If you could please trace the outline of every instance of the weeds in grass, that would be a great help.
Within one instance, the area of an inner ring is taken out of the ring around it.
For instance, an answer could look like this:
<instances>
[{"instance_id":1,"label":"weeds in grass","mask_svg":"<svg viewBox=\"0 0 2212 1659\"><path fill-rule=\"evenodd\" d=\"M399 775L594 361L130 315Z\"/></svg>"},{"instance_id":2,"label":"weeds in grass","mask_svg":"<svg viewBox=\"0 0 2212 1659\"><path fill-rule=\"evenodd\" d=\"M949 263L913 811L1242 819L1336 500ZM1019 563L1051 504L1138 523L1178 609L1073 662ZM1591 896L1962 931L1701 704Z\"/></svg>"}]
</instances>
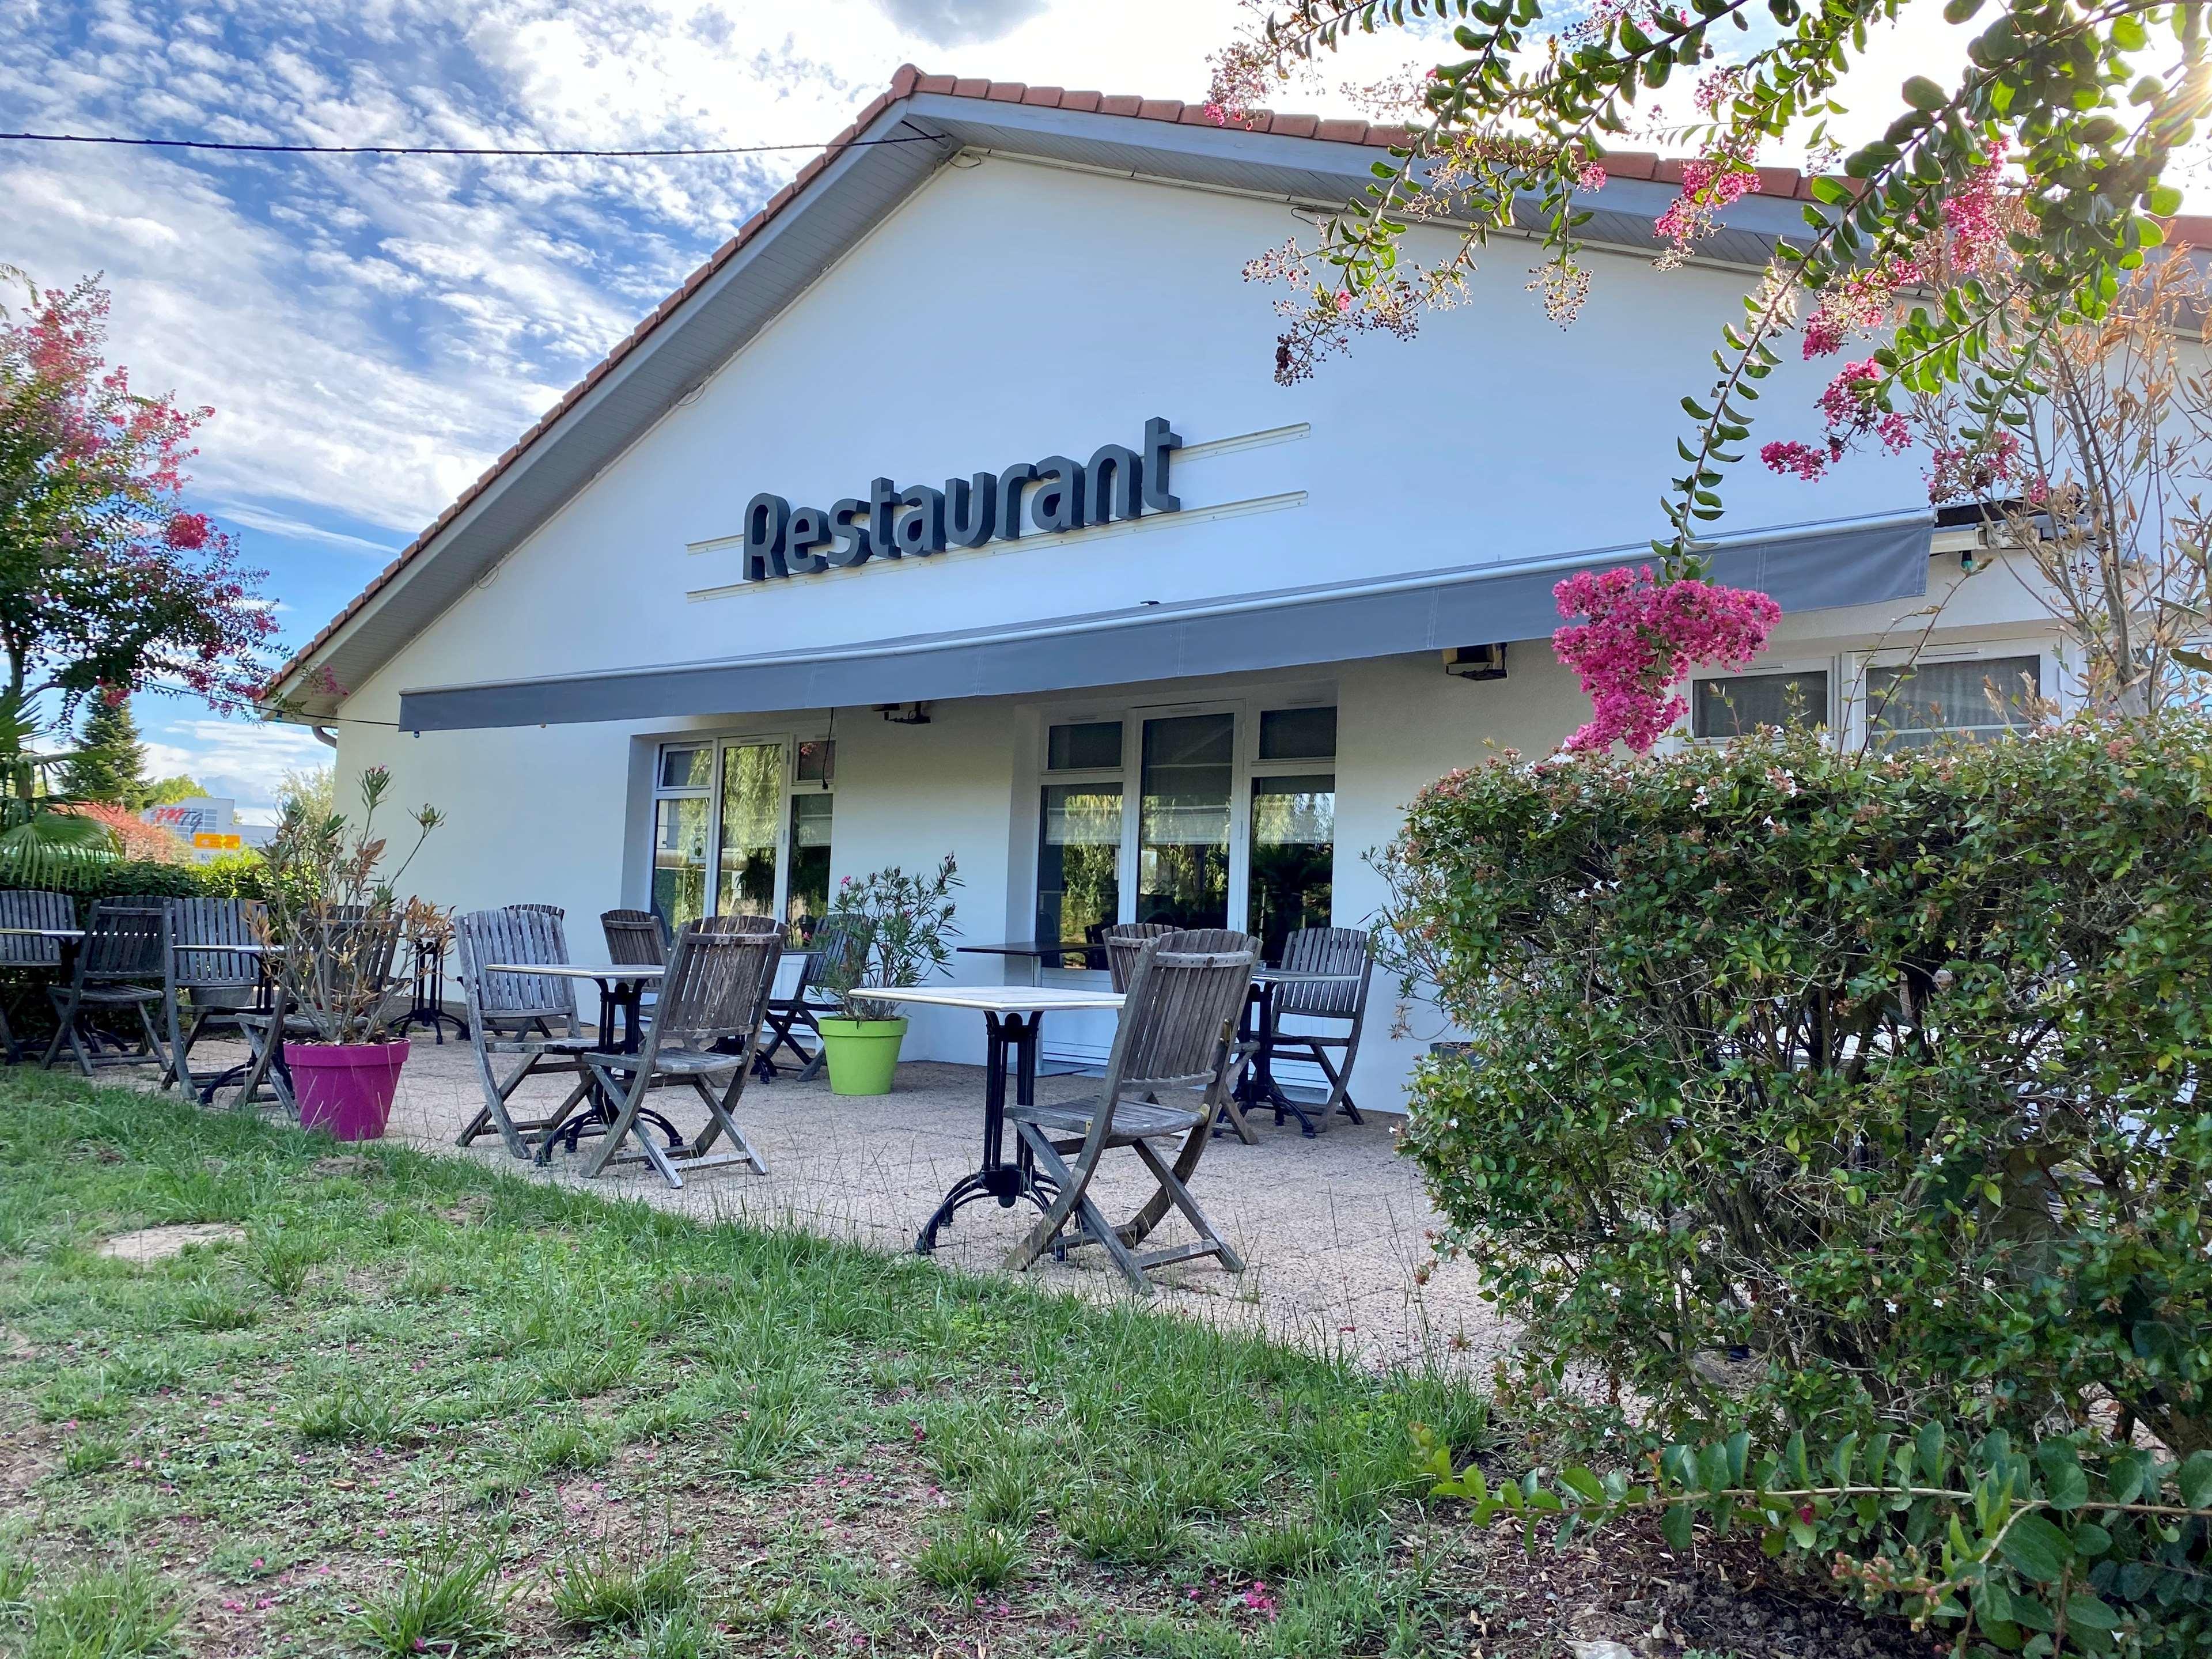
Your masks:
<instances>
[{"instance_id":1,"label":"weeds in grass","mask_svg":"<svg viewBox=\"0 0 2212 1659\"><path fill-rule=\"evenodd\" d=\"M502 1587L498 1580L503 1536L478 1547L457 1538L407 1569L395 1589L370 1600L353 1619L352 1630L368 1645L392 1659L409 1659L434 1647L457 1655L499 1648L507 1644L505 1613L519 1587Z\"/></svg>"},{"instance_id":2,"label":"weeds in grass","mask_svg":"<svg viewBox=\"0 0 2212 1659\"><path fill-rule=\"evenodd\" d=\"M309 1280L313 1267L329 1257L330 1245L313 1233L294 1226L283 1226L259 1234L252 1239L246 1260L252 1273L276 1297L287 1301L295 1299Z\"/></svg>"},{"instance_id":3,"label":"weeds in grass","mask_svg":"<svg viewBox=\"0 0 2212 1659\"><path fill-rule=\"evenodd\" d=\"M697 1607L687 1607L648 1620L639 1628L641 1639L638 1659L711 1659L727 1651L727 1642L710 1619Z\"/></svg>"},{"instance_id":4,"label":"weeds in grass","mask_svg":"<svg viewBox=\"0 0 2212 1659\"><path fill-rule=\"evenodd\" d=\"M88 1373L64 1380L41 1395L38 1412L41 1421L102 1421L125 1416L131 1407L128 1399L112 1385L112 1374L104 1367L94 1367Z\"/></svg>"},{"instance_id":5,"label":"weeds in grass","mask_svg":"<svg viewBox=\"0 0 2212 1659\"><path fill-rule=\"evenodd\" d=\"M61 1468L65 1474L74 1477L94 1474L112 1467L121 1461L123 1454L120 1443L113 1438L98 1435L79 1434L70 1437L64 1446Z\"/></svg>"},{"instance_id":6,"label":"weeds in grass","mask_svg":"<svg viewBox=\"0 0 2212 1659\"><path fill-rule=\"evenodd\" d=\"M996 1589L1012 1580L1024 1556L1020 1534L1000 1527L985 1525L969 1515L943 1524L928 1538L914 1559L914 1571L921 1580L943 1590L973 1591Z\"/></svg>"},{"instance_id":7,"label":"weeds in grass","mask_svg":"<svg viewBox=\"0 0 2212 1659\"><path fill-rule=\"evenodd\" d=\"M1183 1528L1158 1500L1157 1492L1133 1492L1127 1489L1092 1486L1061 1509L1057 1517L1060 1530L1078 1553L1093 1560L1121 1565L1151 1565L1168 1558L1180 1543Z\"/></svg>"},{"instance_id":8,"label":"weeds in grass","mask_svg":"<svg viewBox=\"0 0 2212 1659\"><path fill-rule=\"evenodd\" d=\"M371 1387L348 1376L318 1390L297 1409L293 1424L301 1438L310 1442L384 1443L395 1440L410 1425L411 1415L404 1404L386 1389Z\"/></svg>"},{"instance_id":9,"label":"weeds in grass","mask_svg":"<svg viewBox=\"0 0 2212 1659\"><path fill-rule=\"evenodd\" d=\"M1335 1562L1340 1546L1342 1528L1326 1519L1287 1517L1248 1527L1221 1542L1213 1557L1230 1576L1239 1578L1289 1581L1325 1570Z\"/></svg>"},{"instance_id":10,"label":"weeds in grass","mask_svg":"<svg viewBox=\"0 0 2212 1659\"><path fill-rule=\"evenodd\" d=\"M175 1322L185 1328L205 1332L222 1332L243 1328L255 1323L256 1311L215 1286L204 1285L192 1286L177 1298L172 1307Z\"/></svg>"},{"instance_id":11,"label":"weeds in grass","mask_svg":"<svg viewBox=\"0 0 2212 1659\"><path fill-rule=\"evenodd\" d=\"M631 1381L641 1362L641 1349L634 1340L605 1345L579 1342L562 1346L538 1362L534 1370L538 1389L548 1398L580 1399L602 1395Z\"/></svg>"},{"instance_id":12,"label":"weeds in grass","mask_svg":"<svg viewBox=\"0 0 2212 1659\"><path fill-rule=\"evenodd\" d=\"M28 1614L31 1606L29 1594L37 1579L37 1566L29 1558L10 1553L0 1553L0 1618L15 1619Z\"/></svg>"},{"instance_id":13,"label":"weeds in grass","mask_svg":"<svg viewBox=\"0 0 2212 1659\"><path fill-rule=\"evenodd\" d=\"M180 1614L168 1604L167 1585L136 1564L127 1562L118 1568L85 1571L27 1600L27 1628L19 1651L22 1659L152 1659L179 1651L172 1638Z\"/></svg>"},{"instance_id":14,"label":"weeds in grass","mask_svg":"<svg viewBox=\"0 0 2212 1659\"><path fill-rule=\"evenodd\" d=\"M605 1443L590 1425L577 1419L563 1418L541 1422L526 1436L521 1449L524 1460L533 1473L596 1468L606 1463L610 1453Z\"/></svg>"},{"instance_id":15,"label":"weeds in grass","mask_svg":"<svg viewBox=\"0 0 2212 1659\"><path fill-rule=\"evenodd\" d=\"M974 1472L969 1491L969 1511L981 1522L995 1524L1017 1523L1026 1525L1048 1499L1047 1486L1037 1456L1018 1450L1002 1450Z\"/></svg>"},{"instance_id":16,"label":"weeds in grass","mask_svg":"<svg viewBox=\"0 0 2212 1659\"><path fill-rule=\"evenodd\" d=\"M697 1612L698 1571L696 1558L688 1551L672 1551L663 1547L650 1553L623 1556L607 1547L593 1558L569 1564L551 1576L550 1601L556 1617L564 1625L580 1631L641 1631L650 1622Z\"/></svg>"}]
</instances>

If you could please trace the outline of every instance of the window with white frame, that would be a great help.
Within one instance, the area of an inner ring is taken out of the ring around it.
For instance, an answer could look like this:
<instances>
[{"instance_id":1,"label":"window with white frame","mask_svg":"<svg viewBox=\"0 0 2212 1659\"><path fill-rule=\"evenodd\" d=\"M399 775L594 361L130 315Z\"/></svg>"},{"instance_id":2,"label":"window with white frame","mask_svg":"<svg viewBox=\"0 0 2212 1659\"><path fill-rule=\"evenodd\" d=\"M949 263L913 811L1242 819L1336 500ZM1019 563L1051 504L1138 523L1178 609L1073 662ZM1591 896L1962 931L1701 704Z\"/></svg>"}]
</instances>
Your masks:
<instances>
[{"instance_id":1,"label":"window with white frame","mask_svg":"<svg viewBox=\"0 0 2212 1659\"><path fill-rule=\"evenodd\" d=\"M1877 748L1922 747L1945 740L1984 740L2026 729L2033 724L2045 694L2044 665L2039 653L2027 653L1868 666L1863 695L1865 726L1869 745Z\"/></svg>"},{"instance_id":2,"label":"window with white frame","mask_svg":"<svg viewBox=\"0 0 2212 1659\"><path fill-rule=\"evenodd\" d=\"M1810 729L1831 724L1831 675L1826 666L1760 672L1696 679L1690 690L1692 736L1698 741L1717 741L1748 734L1761 728Z\"/></svg>"},{"instance_id":3,"label":"window with white frame","mask_svg":"<svg viewBox=\"0 0 2212 1659\"><path fill-rule=\"evenodd\" d=\"M706 915L741 913L778 916L803 933L810 931L827 907L834 799L835 744L827 740L772 738L690 740L663 744L657 754L653 827L652 908L673 927Z\"/></svg>"},{"instance_id":4,"label":"window with white frame","mask_svg":"<svg viewBox=\"0 0 2212 1659\"><path fill-rule=\"evenodd\" d=\"M1115 922L1148 921L1191 928L1240 925L1260 935L1271 957L1294 928L1329 924L1334 856L1335 708L1269 708L1234 705L1069 720L1048 726L1040 787L1036 935L1040 941L1091 945Z\"/></svg>"}]
</instances>

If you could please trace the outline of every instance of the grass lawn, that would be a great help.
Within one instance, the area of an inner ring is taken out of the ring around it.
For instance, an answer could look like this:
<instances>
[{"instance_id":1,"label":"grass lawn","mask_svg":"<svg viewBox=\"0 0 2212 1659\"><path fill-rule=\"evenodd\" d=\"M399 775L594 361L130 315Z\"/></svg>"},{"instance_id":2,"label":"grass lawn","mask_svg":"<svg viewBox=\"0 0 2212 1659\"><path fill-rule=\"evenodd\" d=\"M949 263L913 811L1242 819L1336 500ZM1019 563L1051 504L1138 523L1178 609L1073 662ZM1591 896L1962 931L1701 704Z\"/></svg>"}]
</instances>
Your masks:
<instances>
[{"instance_id":1,"label":"grass lawn","mask_svg":"<svg viewBox=\"0 0 2212 1659\"><path fill-rule=\"evenodd\" d=\"M1466 1455L1486 1433L1482 1400L1433 1376L1388 1380L1135 1307L1103 1308L796 1235L714 1227L387 1146L355 1152L261 1122L21 1071L0 1077L0 1648L38 1658L477 1651L571 1655L1468 1655L1486 1601L1460 1528L1416 1503L1409 1425L1437 1426ZM240 1233L143 1266L98 1253L115 1234L172 1224L234 1224Z\"/></svg>"}]
</instances>

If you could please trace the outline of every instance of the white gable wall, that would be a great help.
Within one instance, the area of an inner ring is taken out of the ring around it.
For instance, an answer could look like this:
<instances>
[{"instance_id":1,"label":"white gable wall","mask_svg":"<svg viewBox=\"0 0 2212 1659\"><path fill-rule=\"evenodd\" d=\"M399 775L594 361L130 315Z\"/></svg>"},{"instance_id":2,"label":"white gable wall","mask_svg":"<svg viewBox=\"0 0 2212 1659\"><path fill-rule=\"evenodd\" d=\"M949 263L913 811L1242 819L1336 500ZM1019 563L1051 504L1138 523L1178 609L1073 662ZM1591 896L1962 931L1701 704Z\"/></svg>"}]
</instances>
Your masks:
<instances>
[{"instance_id":1,"label":"white gable wall","mask_svg":"<svg viewBox=\"0 0 2212 1659\"><path fill-rule=\"evenodd\" d=\"M819 734L827 712L702 711L695 720L404 735L391 729L402 689L710 659L1295 586L1492 558L1516 562L1646 538L1686 423L1677 400L1707 383L1720 326L1740 314L1741 273L1689 269L1662 276L1639 258L1603 255L1583 318L1562 331L1524 289L1535 245L1501 240L1485 254L1467 305L1430 319L1411 345L1378 337L1288 391L1270 380L1277 291L1244 282L1244 261L1304 227L1280 204L1000 161L947 168L768 330L362 687L342 708L341 769L390 763L401 801L433 800L450 817L408 878L428 896L468 908L533 899L564 904L580 949L599 909L641 902L650 746L684 730ZM686 593L739 580L737 550L690 555L685 544L734 534L756 490L823 507L884 473L903 485L1139 440L1158 414L1190 445L1304 423L1305 436L1177 465L1174 483L1187 511L1304 490L1302 505L1058 544L1046 538L751 586L697 602ZM888 726L866 708L839 713L836 873L961 857L963 924L971 941L1028 936L1035 825L1036 709L1014 699L939 705L929 726ZM1401 802L1443 770L1484 760L1486 739L1546 750L1582 717L1580 697L1542 645L1527 644L1502 685L1454 682L1426 655L1297 672L1334 683L1340 703L1337 921L1363 921L1380 896L1359 856L1389 836ZM1729 480L1730 526L1740 530L1908 508L1923 498L1915 464L1863 459L1817 488L1742 465ZM1765 393L1776 435L1809 434L1829 363L1784 366ZM1855 638L1897 619L1832 613L1791 620L1794 635ZM1378 1040L1365 1067L1370 1103L1390 1104L1402 1056ZM966 1020L916 1030L912 1052L969 1055ZM2024 603L1990 601L1998 632L2028 615ZM1378 987L1376 1037L1389 1023L1388 992Z\"/></svg>"}]
</instances>

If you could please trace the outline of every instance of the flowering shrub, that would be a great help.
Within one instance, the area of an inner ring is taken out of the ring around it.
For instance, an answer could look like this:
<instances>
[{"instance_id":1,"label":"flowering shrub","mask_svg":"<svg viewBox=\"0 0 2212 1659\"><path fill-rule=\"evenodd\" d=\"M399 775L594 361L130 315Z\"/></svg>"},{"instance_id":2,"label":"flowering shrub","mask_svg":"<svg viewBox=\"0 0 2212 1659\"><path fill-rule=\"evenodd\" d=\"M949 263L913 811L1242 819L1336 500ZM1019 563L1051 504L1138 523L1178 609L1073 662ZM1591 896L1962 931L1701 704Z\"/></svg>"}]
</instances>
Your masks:
<instances>
[{"instance_id":1,"label":"flowering shrub","mask_svg":"<svg viewBox=\"0 0 2212 1659\"><path fill-rule=\"evenodd\" d=\"M1553 593L1562 617L1586 618L1554 632L1554 652L1575 672L1593 704L1593 715L1565 744L1569 750L1607 750L1618 741L1639 752L1647 750L1686 712L1686 703L1670 690L1690 665L1743 665L1758 653L1781 614L1779 606L1765 593L1717 586L1692 576L1662 581L1647 567L1580 573L1556 585Z\"/></svg>"},{"instance_id":2,"label":"flowering shrub","mask_svg":"<svg viewBox=\"0 0 2212 1659\"><path fill-rule=\"evenodd\" d=\"M951 893L962 885L954 855L947 854L931 874L909 874L896 865L856 879L849 875L839 881L830 915L860 930L860 942L836 956L817 963L816 982L845 1004L849 1017L858 1019L890 1019L899 1016L898 1006L850 994L857 985L910 987L950 963L951 939L959 937Z\"/></svg>"},{"instance_id":3,"label":"flowering shrub","mask_svg":"<svg viewBox=\"0 0 2212 1659\"><path fill-rule=\"evenodd\" d=\"M1402 834L1394 930L1471 1047L1419 1069L1406 1142L1449 1224L1449 1242L1481 1261L1489 1291L1522 1332L1513 1387L1566 1395L1565 1416L1597 1430L1626 1415L1584 1399L1593 1380L1655 1433L1805 1431L1815 1442L1932 1421L2029 1437L2071 1427L2087 1449L2117 1449L2140 1426L2178 1457L2212 1449L2212 1121L2202 1090L2212 1054L2212 717L2170 714L2155 742L2128 725L2080 723L1995 744L1893 754L1844 754L1809 736L1776 736L1638 762L1592 754L1452 774L1415 801Z\"/></svg>"},{"instance_id":4,"label":"flowering shrub","mask_svg":"<svg viewBox=\"0 0 2212 1659\"><path fill-rule=\"evenodd\" d=\"M231 539L181 500L194 432L213 412L133 391L125 368L105 362L109 295L89 279L68 290L28 288L27 302L14 313L0 305L0 630L9 641L8 686L27 697L52 690L71 701L94 695L117 700L149 684L234 706L257 696L277 623L258 591L264 573L243 568Z\"/></svg>"}]
</instances>

